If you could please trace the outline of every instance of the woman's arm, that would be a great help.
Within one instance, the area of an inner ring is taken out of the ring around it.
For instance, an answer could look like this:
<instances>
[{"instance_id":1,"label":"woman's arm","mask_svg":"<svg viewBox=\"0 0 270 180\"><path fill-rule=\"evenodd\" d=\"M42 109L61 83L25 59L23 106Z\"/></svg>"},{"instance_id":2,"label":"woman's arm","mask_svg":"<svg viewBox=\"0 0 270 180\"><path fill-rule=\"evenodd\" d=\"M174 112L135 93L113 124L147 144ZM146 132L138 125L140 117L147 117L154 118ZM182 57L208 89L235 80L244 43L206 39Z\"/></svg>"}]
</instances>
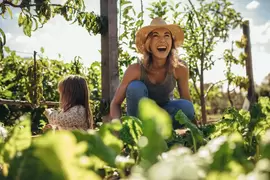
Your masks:
<instances>
[{"instance_id":1,"label":"woman's arm","mask_svg":"<svg viewBox=\"0 0 270 180\"><path fill-rule=\"evenodd\" d=\"M188 66L184 63L180 62L178 66L175 70L175 77L177 81L178 89L180 97L180 98L185 99L191 101L189 86L189 71Z\"/></svg>"},{"instance_id":2,"label":"woman's arm","mask_svg":"<svg viewBox=\"0 0 270 180\"><path fill-rule=\"evenodd\" d=\"M121 110L120 112L122 102L123 102L126 96L126 90L130 82L134 80L138 80L140 77L140 64L136 63L129 66L125 72L122 81L117 89L110 105L110 113L111 119L116 119L121 117Z\"/></svg>"}]
</instances>

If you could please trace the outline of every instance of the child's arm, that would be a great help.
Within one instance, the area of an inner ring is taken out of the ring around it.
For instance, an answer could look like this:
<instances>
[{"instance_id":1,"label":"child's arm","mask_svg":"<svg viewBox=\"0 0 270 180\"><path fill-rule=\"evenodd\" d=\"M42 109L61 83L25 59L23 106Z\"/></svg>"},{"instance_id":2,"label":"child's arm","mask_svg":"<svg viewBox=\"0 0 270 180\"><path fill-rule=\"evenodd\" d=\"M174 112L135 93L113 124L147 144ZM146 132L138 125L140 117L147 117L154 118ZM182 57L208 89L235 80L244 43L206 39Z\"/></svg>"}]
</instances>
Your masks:
<instances>
[{"instance_id":1,"label":"child's arm","mask_svg":"<svg viewBox=\"0 0 270 180\"><path fill-rule=\"evenodd\" d=\"M51 109L46 109L44 113L48 120L50 124L55 124L56 120L57 122L57 117L59 113L57 110L50 108Z\"/></svg>"},{"instance_id":2,"label":"child's arm","mask_svg":"<svg viewBox=\"0 0 270 180\"><path fill-rule=\"evenodd\" d=\"M48 109L45 113L47 114L49 121L50 124L55 125L59 127L61 127L61 129L74 128L81 127L85 124L86 127L85 127L87 130L88 126L86 123L85 114L85 110L84 108L79 106L77 106L70 108L68 111L64 112L57 112L56 110Z\"/></svg>"}]
</instances>

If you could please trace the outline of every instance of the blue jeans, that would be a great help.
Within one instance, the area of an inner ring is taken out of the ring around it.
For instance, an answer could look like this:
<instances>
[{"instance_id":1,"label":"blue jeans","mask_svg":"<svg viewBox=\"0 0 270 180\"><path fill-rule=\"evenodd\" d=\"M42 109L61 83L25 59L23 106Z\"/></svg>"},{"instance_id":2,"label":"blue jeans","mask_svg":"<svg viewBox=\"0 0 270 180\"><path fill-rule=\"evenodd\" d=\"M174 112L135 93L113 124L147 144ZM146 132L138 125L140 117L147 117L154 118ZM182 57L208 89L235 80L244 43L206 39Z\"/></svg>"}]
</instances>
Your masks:
<instances>
[{"instance_id":1,"label":"blue jeans","mask_svg":"<svg viewBox=\"0 0 270 180\"><path fill-rule=\"evenodd\" d=\"M138 105L140 99L144 97L148 97L148 90L146 86L143 82L136 80L137 81L133 81L128 85L126 93L127 113L128 116L133 116L137 117ZM173 128L175 129L183 127L176 121L174 117L179 110L181 109L183 112L191 121L195 119L195 113L193 105L190 101L183 99L180 99L176 100L170 100L168 103L160 107L162 108L168 112L168 113L171 117L173 121Z\"/></svg>"}]
</instances>

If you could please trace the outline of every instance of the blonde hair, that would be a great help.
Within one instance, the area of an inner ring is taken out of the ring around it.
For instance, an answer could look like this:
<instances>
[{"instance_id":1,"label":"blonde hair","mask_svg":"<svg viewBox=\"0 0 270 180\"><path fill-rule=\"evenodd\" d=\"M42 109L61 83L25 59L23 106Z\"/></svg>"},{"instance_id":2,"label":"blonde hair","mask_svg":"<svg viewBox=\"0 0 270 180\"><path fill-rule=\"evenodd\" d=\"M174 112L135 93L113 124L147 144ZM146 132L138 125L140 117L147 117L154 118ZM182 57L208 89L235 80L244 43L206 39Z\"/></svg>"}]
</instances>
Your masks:
<instances>
[{"instance_id":1,"label":"blonde hair","mask_svg":"<svg viewBox=\"0 0 270 180\"><path fill-rule=\"evenodd\" d=\"M151 35L153 33L149 33L149 34L144 45L144 49L142 55L141 62L146 69L146 70L150 70L149 69L152 63L152 53L150 49ZM169 72L173 72L171 71L176 68L179 64L179 61L177 49L175 47L174 41L172 38L172 45L171 50L167 58L166 64Z\"/></svg>"},{"instance_id":2,"label":"blonde hair","mask_svg":"<svg viewBox=\"0 0 270 180\"><path fill-rule=\"evenodd\" d=\"M88 126L88 127L92 129L94 124L93 121L92 113L89 104L89 95L88 88L86 80L82 77L77 75L69 75L60 81L58 85L60 96L60 108L65 112L72 107L77 105L81 105L85 108L86 112L86 119Z\"/></svg>"}]
</instances>

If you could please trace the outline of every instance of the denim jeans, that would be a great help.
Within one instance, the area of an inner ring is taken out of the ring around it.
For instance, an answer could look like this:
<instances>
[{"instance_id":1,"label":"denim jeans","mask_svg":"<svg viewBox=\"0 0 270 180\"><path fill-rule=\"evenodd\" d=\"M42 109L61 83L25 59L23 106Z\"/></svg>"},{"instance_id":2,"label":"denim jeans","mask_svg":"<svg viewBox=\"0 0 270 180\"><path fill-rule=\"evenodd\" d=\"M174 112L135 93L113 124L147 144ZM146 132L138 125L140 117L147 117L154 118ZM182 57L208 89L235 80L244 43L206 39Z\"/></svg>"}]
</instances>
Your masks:
<instances>
[{"instance_id":1,"label":"denim jeans","mask_svg":"<svg viewBox=\"0 0 270 180\"><path fill-rule=\"evenodd\" d=\"M143 82L136 80L137 81L133 81L128 85L126 93L127 113L128 116L133 116L137 117L138 113L138 104L140 99L144 97L148 97L148 90L146 86ZM179 110L181 109L186 116L191 120L195 120L195 113L193 105L190 101L183 99L180 99L176 100L170 100L168 103L160 107L162 108L168 112L168 113L171 117L173 121L173 128L175 129L183 127L176 121L174 117Z\"/></svg>"}]
</instances>

